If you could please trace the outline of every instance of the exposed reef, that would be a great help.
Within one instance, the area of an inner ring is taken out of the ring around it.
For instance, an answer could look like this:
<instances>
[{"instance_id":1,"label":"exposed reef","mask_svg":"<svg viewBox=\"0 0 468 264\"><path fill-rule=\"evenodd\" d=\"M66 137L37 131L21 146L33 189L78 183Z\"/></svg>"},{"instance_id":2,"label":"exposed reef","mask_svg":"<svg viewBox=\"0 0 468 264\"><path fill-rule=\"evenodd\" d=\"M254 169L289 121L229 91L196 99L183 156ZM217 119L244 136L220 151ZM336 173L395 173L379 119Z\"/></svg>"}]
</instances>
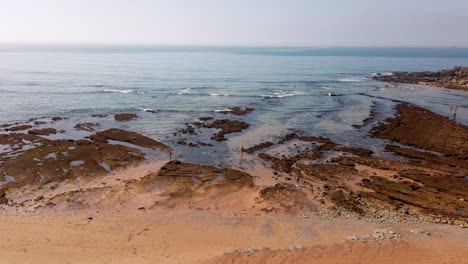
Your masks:
<instances>
[{"instance_id":1,"label":"exposed reef","mask_svg":"<svg viewBox=\"0 0 468 264\"><path fill-rule=\"evenodd\" d=\"M435 86L461 90L468 90L468 67L454 67L456 68L434 72L396 72L391 75L377 75L373 77L376 80L387 82L396 83L418 84Z\"/></svg>"}]
</instances>

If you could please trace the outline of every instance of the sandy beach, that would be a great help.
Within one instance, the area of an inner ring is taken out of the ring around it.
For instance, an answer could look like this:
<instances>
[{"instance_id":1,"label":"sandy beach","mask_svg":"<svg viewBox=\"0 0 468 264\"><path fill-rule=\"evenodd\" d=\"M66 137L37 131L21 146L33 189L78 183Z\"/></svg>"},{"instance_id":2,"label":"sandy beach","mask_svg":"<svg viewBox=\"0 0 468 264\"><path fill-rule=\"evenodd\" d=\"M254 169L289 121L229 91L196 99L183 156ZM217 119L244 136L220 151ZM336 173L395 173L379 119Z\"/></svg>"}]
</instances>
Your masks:
<instances>
[{"instance_id":1,"label":"sandy beach","mask_svg":"<svg viewBox=\"0 0 468 264\"><path fill-rule=\"evenodd\" d=\"M133 208L116 212L64 212L30 216L20 215L2 216L0 246L3 263L205 263L394 263L396 259L401 263L466 263L467 246L466 242L467 230L455 226L428 224L382 224L354 219L337 219L305 218L301 216L279 215L258 215L239 212L225 208L221 211L215 210L196 210L184 208L173 210L157 208L143 212ZM91 214L93 219L88 219Z\"/></svg>"}]
</instances>

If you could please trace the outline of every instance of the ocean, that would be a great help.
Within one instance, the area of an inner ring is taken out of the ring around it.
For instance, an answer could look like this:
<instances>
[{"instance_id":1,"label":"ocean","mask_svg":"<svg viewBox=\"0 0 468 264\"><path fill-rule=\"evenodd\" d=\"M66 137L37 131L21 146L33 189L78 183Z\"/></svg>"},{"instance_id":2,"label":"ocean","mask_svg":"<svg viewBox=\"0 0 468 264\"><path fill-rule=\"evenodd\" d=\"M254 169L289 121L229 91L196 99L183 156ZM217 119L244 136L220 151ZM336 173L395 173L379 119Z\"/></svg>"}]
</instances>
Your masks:
<instances>
[{"instance_id":1,"label":"ocean","mask_svg":"<svg viewBox=\"0 0 468 264\"><path fill-rule=\"evenodd\" d=\"M247 131L229 136L233 139L215 146L218 152L199 150L185 153L187 159L206 163L225 154L242 146L252 145L290 131L301 130L313 135L324 135L342 144L373 146L378 150L383 143L363 136L370 128L356 129L352 124L361 124L372 108L377 109L378 117L391 116L396 99L426 108L443 115L450 116L450 106L458 106L458 122L468 124L468 93L458 91L413 85L391 85L375 81L371 77L377 73L388 74L397 71L433 71L460 65L468 65L468 48L298 48L246 47L192 47L80 46L0 46L0 124L27 120L33 118L60 116L70 118L54 125L65 132L54 137L79 138L86 134L73 129L74 124L85 122L100 122L101 128L116 127L139 132L173 146L178 136L172 134L203 115L217 118L241 119L252 125ZM111 115L105 118L90 117L95 114L110 114L119 112L137 113L138 120L123 123L114 121ZM238 117L224 114L219 111L235 106L256 108L254 112L244 117ZM342 96L327 96L331 92Z\"/></svg>"}]
</instances>

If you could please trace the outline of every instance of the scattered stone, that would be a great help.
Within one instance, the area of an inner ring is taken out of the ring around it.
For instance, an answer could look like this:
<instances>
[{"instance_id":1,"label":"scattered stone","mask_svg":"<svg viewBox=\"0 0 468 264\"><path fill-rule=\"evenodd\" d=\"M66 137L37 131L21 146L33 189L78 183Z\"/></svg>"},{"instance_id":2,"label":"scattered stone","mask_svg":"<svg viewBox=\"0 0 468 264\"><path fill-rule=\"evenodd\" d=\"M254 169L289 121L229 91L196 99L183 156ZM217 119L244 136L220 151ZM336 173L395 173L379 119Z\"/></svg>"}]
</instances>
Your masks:
<instances>
[{"instance_id":1,"label":"scattered stone","mask_svg":"<svg viewBox=\"0 0 468 264\"><path fill-rule=\"evenodd\" d=\"M55 207L56 205L56 204L52 202L48 202L44 205L47 207Z\"/></svg>"},{"instance_id":2,"label":"scattered stone","mask_svg":"<svg viewBox=\"0 0 468 264\"><path fill-rule=\"evenodd\" d=\"M215 145L207 143L206 143L198 141L197 144L201 146L212 147Z\"/></svg>"},{"instance_id":3,"label":"scattered stone","mask_svg":"<svg viewBox=\"0 0 468 264\"><path fill-rule=\"evenodd\" d=\"M137 146L154 149L165 150L169 150L169 146L166 145L148 137L142 135L135 132L127 131L115 128L102 131L98 132L90 137L93 141L98 142L106 143L110 140L120 141L132 144Z\"/></svg>"},{"instance_id":4,"label":"scattered stone","mask_svg":"<svg viewBox=\"0 0 468 264\"><path fill-rule=\"evenodd\" d=\"M188 145L187 141L185 140L187 139L181 139L176 142L176 143L180 145Z\"/></svg>"},{"instance_id":5,"label":"scattered stone","mask_svg":"<svg viewBox=\"0 0 468 264\"><path fill-rule=\"evenodd\" d=\"M79 123L74 126L75 130L76 129L90 132L95 130L95 127L99 126L99 123Z\"/></svg>"},{"instance_id":6,"label":"scattered stone","mask_svg":"<svg viewBox=\"0 0 468 264\"><path fill-rule=\"evenodd\" d=\"M199 117L198 119L202 121L208 121L214 119L213 117Z\"/></svg>"},{"instance_id":7,"label":"scattered stone","mask_svg":"<svg viewBox=\"0 0 468 264\"><path fill-rule=\"evenodd\" d=\"M232 169L226 169L209 166L191 164L175 160L169 162L161 168L159 172L155 173L151 173L138 180L130 181L126 183L127 188L132 189L150 189L156 186L164 188L164 195L173 198L182 198L204 193L208 191L229 192L238 190L241 188L250 188L254 186L253 179L251 175L244 172Z\"/></svg>"},{"instance_id":8,"label":"scattered stone","mask_svg":"<svg viewBox=\"0 0 468 264\"><path fill-rule=\"evenodd\" d=\"M216 120L213 122L208 124L204 124L203 127L208 128L215 128L220 129L220 131L212 136L211 139L217 141L222 141L226 140L225 135L228 134L233 133L240 132L243 130L248 128L250 126L246 122L233 120L223 119L221 120Z\"/></svg>"},{"instance_id":9,"label":"scattered stone","mask_svg":"<svg viewBox=\"0 0 468 264\"><path fill-rule=\"evenodd\" d=\"M26 130L32 128L32 126L30 125L16 125L18 126L9 127L11 128L6 128L5 131L19 131Z\"/></svg>"},{"instance_id":10,"label":"scattered stone","mask_svg":"<svg viewBox=\"0 0 468 264\"><path fill-rule=\"evenodd\" d=\"M28 131L29 134L36 135L45 135L45 136L53 134L57 134L57 130L53 128L43 128L41 129L33 129Z\"/></svg>"},{"instance_id":11,"label":"scattered stone","mask_svg":"<svg viewBox=\"0 0 468 264\"><path fill-rule=\"evenodd\" d=\"M114 115L114 119L117 121L129 121L137 119L138 116L136 114L130 113L119 113Z\"/></svg>"},{"instance_id":12,"label":"scattered stone","mask_svg":"<svg viewBox=\"0 0 468 264\"><path fill-rule=\"evenodd\" d=\"M244 149L244 152L251 154L255 152L269 147L274 145L274 143L267 141L248 148Z\"/></svg>"},{"instance_id":13,"label":"scattered stone","mask_svg":"<svg viewBox=\"0 0 468 264\"><path fill-rule=\"evenodd\" d=\"M4 190L0 190L0 204L8 204L8 200L6 196L6 194Z\"/></svg>"},{"instance_id":14,"label":"scattered stone","mask_svg":"<svg viewBox=\"0 0 468 264\"><path fill-rule=\"evenodd\" d=\"M44 196L40 195L42 196L39 196L33 200L36 202L44 200Z\"/></svg>"},{"instance_id":15,"label":"scattered stone","mask_svg":"<svg viewBox=\"0 0 468 264\"><path fill-rule=\"evenodd\" d=\"M43 121L34 121L34 125L38 126L39 125L47 124L47 122Z\"/></svg>"},{"instance_id":16,"label":"scattered stone","mask_svg":"<svg viewBox=\"0 0 468 264\"><path fill-rule=\"evenodd\" d=\"M344 193L343 190L332 190L329 195L331 202L335 203L336 205L341 207L347 210L358 213L359 214L363 214L364 212L361 208L361 206L357 200L353 197Z\"/></svg>"},{"instance_id":17,"label":"scattered stone","mask_svg":"<svg viewBox=\"0 0 468 264\"><path fill-rule=\"evenodd\" d=\"M304 250L304 246L300 246L295 245L291 246L288 246L287 250L292 251L302 251Z\"/></svg>"},{"instance_id":18,"label":"scattered stone","mask_svg":"<svg viewBox=\"0 0 468 264\"><path fill-rule=\"evenodd\" d=\"M197 134L194 127L189 125L186 125L188 126L184 129L177 131L180 133L184 134L197 135Z\"/></svg>"},{"instance_id":19,"label":"scattered stone","mask_svg":"<svg viewBox=\"0 0 468 264\"><path fill-rule=\"evenodd\" d=\"M108 116L108 114L94 114L90 117L101 118L103 118Z\"/></svg>"},{"instance_id":20,"label":"scattered stone","mask_svg":"<svg viewBox=\"0 0 468 264\"><path fill-rule=\"evenodd\" d=\"M54 122L64 120L69 118L63 117L52 117L51 120L54 121Z\"/></svg>"},{"instance_id":21,"label":"scattered stone","mask_svg":"<svg viewBox=\"0 0 468 264\"><path fill-rule=\"evenodd\" d=\"M277 183L276 185L263 188L260 192L260 197L261 201L271 204L270 208L268 212L275 211L281 211L291 213L298 213L304 211L315 211L317 210L313 203L309 200L308 200L306 195L303 191L291 184L287 183Z\"/></svg>"},{"instance_id":22,"label":"scattered stone","mask_svg":"<svg viewBox=\"0 0 468 264\"><path fill-rule=\"evenodd\" d=\"M228 110L226 111L218 111L221 113L227 114L231 114L239 116L247 115L249 113L255 110L254 108L250 108L246 107L245 108L237 107L231 107L233 108L228 108Z\"/></svg>"}]
</instances>

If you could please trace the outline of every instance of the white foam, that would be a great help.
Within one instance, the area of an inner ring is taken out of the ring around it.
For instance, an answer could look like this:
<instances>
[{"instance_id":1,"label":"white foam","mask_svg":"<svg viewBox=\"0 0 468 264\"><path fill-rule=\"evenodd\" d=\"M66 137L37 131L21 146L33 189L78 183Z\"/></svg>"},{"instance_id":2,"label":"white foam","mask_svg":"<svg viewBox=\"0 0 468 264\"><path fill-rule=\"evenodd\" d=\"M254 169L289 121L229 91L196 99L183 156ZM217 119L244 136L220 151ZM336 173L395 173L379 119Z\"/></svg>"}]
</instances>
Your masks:
<instances>
[{"instance_id":1,"label":"white foam","mask_svg":"<svg viewBox=\"0 0 468 264\"><path fill-rule=\"evenodd\" d=\"M351 77L349 78L342 78L338 79L338 81L343 82L361 82L362 80L362 78Z\"/></svg>"},{"instance_id":2,"label":"white foam","mask_svg":"<svg viewBox=\"0 0 468 264\"><path fill-rule=\"evenodd\" d=\"M155 113L157 110L150 108L136 108L139 110L146 112Z\"/></svg>"},{"instance_id":3,"label":"white foam","mask_svg":"<svg viewBox=\"0 0 468 264\"><path fill-rule=\"evenodd\" d=\"M208 94L211 96L226 96L226 97L230 95L228 94L223 94L213 93Z\"/></svg>"},{"instance_id":4,"label":"white foam","mask_svg":"<svg viewBox=\"0 0 468 264\"><path fill-rule=\"evenodd\" d=\"M103 92L110 93L122 93L126 94L131 93L135 93L136 91L132 89L125 89L121 90L115 89L105 89L107 90L103 90Z\"/></svg>"},{"instance_id":5,"label":"white foam","mask_svg":"<svg viewBox=\"0 0 468 264\"><path fill-rule=\"evenodd\" d=\"M272 98L280 98L294 96L304 95L306 93L299 91L292 91L276 90L278 91L273 91L273 93L269 95L260 95L261 97Z\"/></svg>"},{"instance_id":6,"label":"white foam","mask_svg":"<svg viewBox=\"0 0 468 264\"><path fill-rule=\"evenodd\" d=\"M230 112L233 110L229 108L225 108L223 109L214 110L214 112L219 112L217 113L222 112Z\"/></svg>"},{"instance_id":7,"label":"white foam","mask_svg":"<svg viewBox=\"0 0 468 264\"><path fill-rule=\"evenodd\" d=\"M193 90L190 88L186 88L188 89L183 89L178 92L177 94L180 95L189 94L193 93Z\"/></svg>"}]
</instances>

